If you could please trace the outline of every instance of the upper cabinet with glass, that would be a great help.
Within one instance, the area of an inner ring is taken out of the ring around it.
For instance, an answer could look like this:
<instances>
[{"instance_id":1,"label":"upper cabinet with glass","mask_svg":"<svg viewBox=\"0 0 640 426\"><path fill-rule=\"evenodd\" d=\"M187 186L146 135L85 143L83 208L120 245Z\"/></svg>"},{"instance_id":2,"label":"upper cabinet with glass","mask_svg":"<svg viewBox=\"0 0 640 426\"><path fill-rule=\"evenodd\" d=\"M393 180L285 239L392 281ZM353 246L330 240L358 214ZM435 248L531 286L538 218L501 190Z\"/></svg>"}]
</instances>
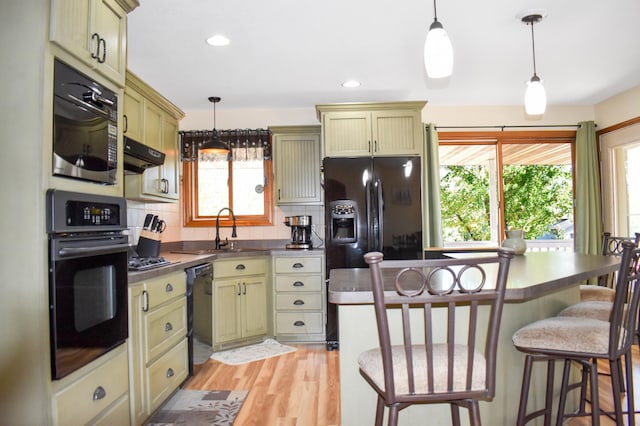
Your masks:
<instances>
[{"instance_id":1,"label":"upper cabinet with glass","mask_svg":"<svg viewBox=\"0 0 640 426\"><path fill-rule=\"evenodd\" d=\"M426 101L410 102L325 104L316 106L317 113L322 125L322 138L324 153L324 157L420 155L422 151L423 135L421 121L421 112L425 105Z\"/></svg>"}]
</instances>

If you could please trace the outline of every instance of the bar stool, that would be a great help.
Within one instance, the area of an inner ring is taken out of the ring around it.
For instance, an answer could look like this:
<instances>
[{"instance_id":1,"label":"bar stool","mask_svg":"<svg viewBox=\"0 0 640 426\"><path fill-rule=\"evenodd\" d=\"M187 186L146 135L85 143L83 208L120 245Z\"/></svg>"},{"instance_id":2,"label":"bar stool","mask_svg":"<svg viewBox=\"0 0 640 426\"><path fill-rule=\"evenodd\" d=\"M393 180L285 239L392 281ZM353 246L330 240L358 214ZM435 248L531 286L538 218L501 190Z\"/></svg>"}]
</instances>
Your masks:
<instances>
[{"instance_id":1,"label":"bar stool","mask_svg":"<svg viewBox=\"0 0 640 426\"><path fill-rule=\"evenodd\" d=\"M378 394L375 425L382 425L385 407L389 407L388 424L397 426L399 411L413 404L450 404L453 425L460 425L459 407L468 408L471 425L480 425L479 400L491 401L495 394L496 357L499 329L509 266L515 252L510 249L499 249L497 255L470 258L392 261L383 261L383 253L371 252L364 256L370 271L380 346L361 353L358 362L361 375ZM397 322L388 318L397 314L402 319L396 329ZM391 345L391 335L403 342ZM389 284L386 289L383 274ZM488 314L482 315L484 308Z\"/></svg>"},{"instance_id":2,"label":"bar stool","mask_svg":"<svg viewBox=\"0 0 640 426\"><path fill-rule=\"evenodd\" d=\"M591 393L591 416L593 425L598 425L601 412L598 397L598 378L597 359L607 359L612 371L623 371L621 363L624 357L627 388L627 412L629 425L634 425L633 375L630 350L633 339L640 295L640 286L637 281L638 275L638 260L640 253L633 242L624 241L620 267L617 273L616 291L609 321L580 317L558 316L541 320L525 326L516 332L512 338L515 347L526 355L517 425L522 425L536 417L544 415L546 425L550 421L553 386L552 363L558 360L564 361L564 367L557 418L558 426L566 416L584 416L589 414L586 410L586 397L587 382L589 378ZM532 363L539 360L547 361L548 367L545 407L541 410L526 414L531 375ZM610 374L616 422L621 425L623 414L621 404L621 374ZM573 414L564 414L567 392L577 388L581 388L579 412ZM581 380L576 383L568 384L571 365L574 361L582 367Z\"/></svg>"},{"instance_id":3,"label":"bar stool","mask_svg":"<svg viewBox=\"0 0 640 426\"><path fill-rule=\"evenodd\" d=\"M613 302L614 296L614 286L616 278L615 273L598 277L598 285L580 285L580 301L585 302L596 301ZM609 256L620 256L623 250L622 241L633 241L636 247L640 244L640 233L635 233L634 237L620 236L612 236L610 232L603 232L602 255Z\"/></svg>"}]
</instances>

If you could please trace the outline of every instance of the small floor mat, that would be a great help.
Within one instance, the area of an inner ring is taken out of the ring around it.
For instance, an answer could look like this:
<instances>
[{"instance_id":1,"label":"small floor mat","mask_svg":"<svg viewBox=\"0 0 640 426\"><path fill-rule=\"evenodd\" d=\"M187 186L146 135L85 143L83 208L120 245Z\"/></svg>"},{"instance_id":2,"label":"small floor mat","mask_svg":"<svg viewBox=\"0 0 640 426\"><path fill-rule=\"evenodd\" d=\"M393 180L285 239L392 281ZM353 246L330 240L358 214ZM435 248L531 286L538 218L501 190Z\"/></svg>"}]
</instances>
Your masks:
<instances>
[{"instance_id":1,"label":"small floor mat","mask_svg":"<svg viewBox=\"0 0 640 426\"><path fill-rule=\"evenodd\" d=\"M188 425L193 426L232 426L235 419L248 393L244 390L227 391L181 390L176 392L152 417L145 425L150 426Z\"/></svg>"},{"instance_id":2,"label":"small floor mat","mask_svg":"<svg viewBox=\"0 0 640 426\"><path fill-rule=\"evenodd\" d=\"M211 355L211 359L231 365L237 365L251 362L273 357L296 351L297 348L281 344L273 339L267 339L261 343L233 349L220 352L216 352Z\"/></svg>"}]
</instances>

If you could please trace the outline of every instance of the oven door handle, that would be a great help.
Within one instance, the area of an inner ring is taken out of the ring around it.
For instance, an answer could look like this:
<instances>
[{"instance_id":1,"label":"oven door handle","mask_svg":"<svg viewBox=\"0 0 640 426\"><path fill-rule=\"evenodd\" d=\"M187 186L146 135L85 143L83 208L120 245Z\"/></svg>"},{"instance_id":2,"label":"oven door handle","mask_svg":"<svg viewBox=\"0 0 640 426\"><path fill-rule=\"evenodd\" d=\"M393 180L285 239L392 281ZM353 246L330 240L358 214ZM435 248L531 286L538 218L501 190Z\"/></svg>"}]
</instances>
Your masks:
<instances>
[{"instance_id":1,"label":"oven door handle","mask_svg":"<svg viewBox=\"0 0 640 426\"><path fill-rule=\"evenodd\" d=\"M90 254L91 255L97 255L113 253L120 252L126 252L128 249L128 245L118 244L113 245L109 245L94 247L64 247L59 249L57 253L60 258L65 257Z\"/></svg>"}]
</instances>

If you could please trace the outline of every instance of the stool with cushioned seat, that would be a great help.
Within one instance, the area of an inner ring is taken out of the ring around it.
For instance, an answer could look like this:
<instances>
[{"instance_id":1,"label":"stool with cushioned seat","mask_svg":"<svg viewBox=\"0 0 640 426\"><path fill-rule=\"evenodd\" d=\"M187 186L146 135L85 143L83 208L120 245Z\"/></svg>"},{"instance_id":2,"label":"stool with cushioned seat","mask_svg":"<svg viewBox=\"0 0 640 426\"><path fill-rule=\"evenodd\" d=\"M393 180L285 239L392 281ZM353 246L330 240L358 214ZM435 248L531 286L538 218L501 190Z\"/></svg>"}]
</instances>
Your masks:
<instances>
[{"instance_id":1,"label":"stool with cushioned seat","mask_svg":"<svg viewBox=\"0 0 640 426\"><path fill-rule=\"evenodd\" d=\"M517 424L522 425L540 415L545 415L545 424L548 424L551 410L550 402L553 390L552 377L547 376L547 397L544 409L526 414L531 376L531 366L534 361L541 360L547 361L549 365L557 360L564 361L563 379L558 407L557 424L561 424L565 416L592 414L592 424L598 425L601 412L598 399L597 359L608 359L611 371L618 371L620 374L610 374L611 380L616 422L621 425L623 414L621 404L623 386L621 382L621 372L625 371L627 386L627 411L629 424L634 424L633 376L630 350L633 339L640 295L640 287L637 281L638 258L640 251L633 242L623 241L622 246L621 263L617 273L615 296L608 320L597 319L581 316L558 316L541 320L525 326L517 331L512 338L515 347L526 354L520 404ZM581 389L580 406L578 412L569 415L564 413L567 392L577 388ZM578 363L582 369L581 379L579 383L568 384L571 363ZM591 399L591 413L586 413L586 397L587 379L590 379ZM626 365L622 370L622 358Z\"/></svg>"},{"instance_id":2,"label":"stool with cushioned seat","mask_svg":"<svg viewBox=\"0 0 640 426\"><path fill-rule=\"evenodd\" d=\"M509 266L515 252L510 249L499 249L497 255L458 259L383 261L382 253L372 252L365 254L365 260L369 265L380 346L361 353L358 360L360 373L377 393L376 425L382 425L385 407L389 408L388 425L397 425L399 411L413 404L450 404L453 425L460 425L459 407L468 408L471 425L480 425L479 400L492 400L495 395L496 356L498 336Z\"/></svg>"}]
</instances>

